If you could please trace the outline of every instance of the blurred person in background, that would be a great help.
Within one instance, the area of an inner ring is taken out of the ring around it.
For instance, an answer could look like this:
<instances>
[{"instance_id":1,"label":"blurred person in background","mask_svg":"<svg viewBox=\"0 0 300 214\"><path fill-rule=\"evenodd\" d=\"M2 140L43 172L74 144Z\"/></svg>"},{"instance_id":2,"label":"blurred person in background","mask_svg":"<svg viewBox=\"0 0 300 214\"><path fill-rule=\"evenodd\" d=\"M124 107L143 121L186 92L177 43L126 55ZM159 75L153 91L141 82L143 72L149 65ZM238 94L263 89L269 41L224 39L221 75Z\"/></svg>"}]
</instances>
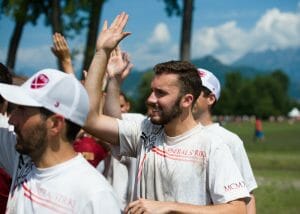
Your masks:
<instances>
[{"instance_id":1,"label":"blurred person in background","mask_svg":"<svg viewBox=\"0 0 300 214\"><path fill-rule=\"evenodd\" d=\"M255 126L254 137L254 141L260 141L260 142L264 141L264 135L262 121L260 117L256 116L255 121Z\"/></svg>"}]
</instances>

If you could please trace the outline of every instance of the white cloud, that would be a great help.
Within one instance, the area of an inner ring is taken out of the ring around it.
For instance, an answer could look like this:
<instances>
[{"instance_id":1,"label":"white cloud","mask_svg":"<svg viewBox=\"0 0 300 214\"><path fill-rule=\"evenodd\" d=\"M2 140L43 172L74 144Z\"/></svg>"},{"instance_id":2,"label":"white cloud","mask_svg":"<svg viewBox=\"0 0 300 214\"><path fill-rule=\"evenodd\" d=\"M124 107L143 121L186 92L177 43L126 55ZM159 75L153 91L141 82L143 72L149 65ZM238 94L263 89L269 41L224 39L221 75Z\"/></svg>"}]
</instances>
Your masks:
<instances>
[{"instance_id":1,"label":"white cloud","mask_svg":"<svg viewBox=\"0 0 300 214\"><path fill-rule=\"evenodd\" d=\"M193 59L195 56L214 55L221 59L223 61L227 61L236 56L236 52L243 52L247 49L248 45L247 37L245 32L244 32L236 26L236 22L232 21L224 24L215 28L206 28L198 30L194 33L192 49L193 53Z\"/></svg>"},{"instance_id":2,"label":"white cloud","mask_svg":"<svg viewBox=\"0 0 300 214\"><path fill-rule=\"evenodd\" d=\"M277 9L273 9L269 11L259 20L252 33L253 37L258 44L257 48L254 50L264 50L269 48L273 49L284 48L292 47L300 45L300 41L299 37L300 33L300 14L284 13L281 12Z\"/></svg>"},{"instance_id":3,"label":"white cloud","mask_svg":"<svg viewBox=\"0 0 300 214\"><path fill-rule=\"evenodd\" d=\"M33 71L26 71L26 73L31 73L35 72L40 69L47 68L56 68L56 65L55 58L51 51L49 47L50 46L43 46L29 48L25 48L19 49L17 56L16 67L17 71L21 69L25 66L27 67L25 68L37 68L37 70ZM19 72L23 73L23 70Z\"/></svg>"},{"instance_id":4,"label":"white cloud","mask_svg":"<svg viewBox=\"0 0 300 214\"><path fill-rule=\"evenodd\" d=\"M268 49L276 49L294 47L300 47L300 0L298 4L299 9L298 12L283 12L276 8L266 11L251 29L246 30L238 26L238 21L230 21L214 27L209 27L198 29L194 29L192 39L192 58L198 58L207 55L213 55L225 63L230 63L247 53L251 51L260 51ZM136 41L124 50L129 50L131 58L137 69L143 69L151 67L157 63L174 59L178 59L179 55L179 42L174 40L166 23L160 22L154 28L150 36L143 41ZM48 46L40 46L42 47L22 48L20 47L17 58L17 69L23 67L43 68L48 67L56 67L56 61ZM74 61L77 70L81 69L82 57L82 41L73 47L79 48L80 53ZM1 49L0 54L0 60L4 61L6 50Z\"/></svg>"},{"instance_id":5,"label":"white cloud","mask_svg":"<svg viewBox=\"0 0 300 214\"><path fill-rule=\"evenodd\" d=\"M54 68L58 69L57 64L56 58L51 51L49 46L45 45L44 46L25 48L19 48L17 53L16 60L15 71L19 74L25 74L29 76L41 69L48 68ZM76 71L76 73L79 73L81 68L81 63L83 60L83 55L82 48L78 49L79 53L77 54L73 60L73 64L74 68ZM0 60L4 59L4 52L3 54L1 50L0 55ZM5 54L6 52L8 50L5 50Z\"/></svg>"},{"instance_id":6,"label":"white cloud","mask_svg":"<svg viewBox=\"0 0 300 214\"><path fill-rule=\"evenodd\" d=\"M178 44L172 44L170 34L168 27L165 23L158 23L155 27L152 34L150 38L146 39L147 42L140 44L136 44L136 48L131 48L133 51L130 52L131 57L135 65L136 69L141 69L152 68L156 64L165 61L178 58Z\"/></svg>"},{"instance_id":7,"label":"white cloud","mask_svg":"<svg viewBox=\"0 0 300 214\"><path fill-rule=\"evenodd\" d=\"M178 59L178 49L177 45L173 45L171 44L166 47L162 47L162 48L157 47L155 48L148 44L144 44L135 50L131 52L130 51L131 58L134 64L136 69L140 70L141 69L151 68L156 64L161 62L168 61L174 59Z\"/></svg>"},{"instance_id":8,"label":"white cloud","mask_svg":"<svg viewBox=\"0 0 300 214\"><path fill-rule=\"evenodd\" d=\"M249 52L255 52L270 49L280 49L300 46L300 11L295 13L289 12L283 12L275 8L266 11L251 29L246 30L238 26L238 21L231 21L215 27L208 27L194 30L192 39L192 58L198 58L207 55L213 55L225 63L230 63ZM131 54L135 64L137 65L137 69L142 68L151 67L156 63L173 59L178 59L179 47L178 42L171 41L169 30L165 23L159 23L156 26L147 42L135 49Z\"/></svg>"},{"instance_id":9,"label":"white cloud","mask_svg":"<svg viewBox=\"0 0 300 214\"><path fill-rule=\"evenodd\" d=\"M37 70L50 67L52 68L56 68L56 64L55 59L50 50L49 46L39 46L41 47L21 48L21 46L18 50L16 58L15 68L14 70L19 74L28 74L30 75L36 72ZM7 49L3 49L0 53L0 61L5 62L6 58Z\"/></svg>"},{"instance_id":10,"label":"white cloud","mask_svg":"<svg viewBox=\"0 0 300 214\"><path fill-rule=\"evenodd\" d=\"M248 31L242 29L238 27L235 21L228 22L220 26L195 30L193 36L192 57L195 58L210 54L215 56L224 62L229 63L235 60L250 51L260 51L268 49L279 49L293 47L300 47L300 41L299 37L300 33L300 13L292 13L282 12L276 8L267 11L260 19L252 29Z\"/></svg>"},{"instance_id":11,"label":"white cloud","mask_svg":"<svg viewBox=\"0 0 300 214\"><path fill-rule=\"evenodd\" d=\"M161 44L168 43L170 40L170 35L169 30L166 24L161 22L157 24L152 34L152 36L149 40L150 44Z\"/></svg>"}]
</instances>

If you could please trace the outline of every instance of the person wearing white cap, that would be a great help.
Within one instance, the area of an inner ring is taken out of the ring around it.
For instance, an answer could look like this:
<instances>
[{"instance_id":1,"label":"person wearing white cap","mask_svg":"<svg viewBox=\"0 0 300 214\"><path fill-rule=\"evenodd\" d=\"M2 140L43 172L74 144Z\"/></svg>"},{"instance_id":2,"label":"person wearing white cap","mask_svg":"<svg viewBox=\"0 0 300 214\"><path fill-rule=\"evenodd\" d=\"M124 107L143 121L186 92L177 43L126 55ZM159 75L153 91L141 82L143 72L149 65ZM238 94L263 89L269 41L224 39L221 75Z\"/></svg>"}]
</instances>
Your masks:
<instances>
[{"instance_id":1,"label":"person wearing white cap","mask_svg":"<svg viewBox=\"0 0 300 214\"><path fill-rule=\"evenodd\" d=\"M9 119L9 123L14 126L14 131L1 128L0 133L0 166L6 169L13 179L6 210L7 213L120 213L120 204L111 187L102 175L86 161L82 155L75 152L71 143L86 119L89 109L89 100L87 92L80 82L72 75L53 69L44 69L39 71L20 86L0 84L0 94L8 101L18 106L13 110Z\"/></svg>"},{"instance_id":2,"label":"person wearing white cap","mask_svg":"<svg viewBox=\"0 0 300 214\"><path fill-rule=\"evenodd\" d=\"M223 127L218 123L214 123L212 119L212 112L213 108L219 99L220 98L221 86L219 81L215 75L211 72L207 70L202 68L198 68L198 72L201 78L202 82L202 90L193 109L193 114L196 121L204 125L205 129L214 134L215 135L220 136L224 143L227 144L240 171L243 177L251 197L250 201L247 205L247 213L256 213L255 198L253 192L253 190L257 188L257 184L251 168L249 160L242 141L236 134L228 130Z\"/></svg>"}]
</instances>

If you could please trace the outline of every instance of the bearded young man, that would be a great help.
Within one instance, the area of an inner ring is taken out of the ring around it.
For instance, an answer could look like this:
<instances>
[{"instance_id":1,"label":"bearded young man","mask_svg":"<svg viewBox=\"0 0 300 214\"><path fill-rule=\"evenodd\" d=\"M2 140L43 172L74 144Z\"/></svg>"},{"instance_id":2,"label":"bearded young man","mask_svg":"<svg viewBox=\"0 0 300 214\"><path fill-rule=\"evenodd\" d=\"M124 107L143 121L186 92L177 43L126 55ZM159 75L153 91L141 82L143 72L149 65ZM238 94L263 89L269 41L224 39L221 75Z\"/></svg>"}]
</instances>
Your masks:
<instances>
[{"instance_id":1,"label":"bearded young man","mask_svg":"<svg viewBox=\"0 0 300 214\"><path fill-rule=\"evenodd\" d=\"M85 121L89 108L88 96L83 86L73 75L52 69L45 69L38 72L20 86L0 84L0 93L6 100L18 106L13 110L9 119L9 123L14 126L14 132L7 128L0 128L0 164L13 178L5 213L120 213L120 205L111 187L102 175L87 162L81 154L77 154L73 148L72 143L77 133Z\"/></svg>"},{"instance_id":2,"label":"bearded young man","mask_svg":"<svg viewBox=\"0 0 300 214\"><path fill-rule=\"evenodd\" d=\"M227 146L222 143L220 139L203 131L203 127L194 120L192 113L192 107L200 93L201 81L196 68L188 62L176 61L170 61L156 65L154 69L155 75L151 83L152 91L147 101L149 108L150 120L146 119L139 123L126 120L121 120L103 115L98 111L101 100L100 92L109 56L111 52L124 37L130 34L123 31L128 19L128 15L122 12L112 24L124 27L117 30L113 27L107 28L106 22L97 40L96 52L89 70L85 86L89 94L91 104L90 111L85 127L88 132L114 145L120 145L121 155L137 157L138 161L135 189L135 200L126 207L126 213L166 213L170 212L183 213L245 213L245 203L249 196L243 180Z\"/></svg>"}]
</instances>

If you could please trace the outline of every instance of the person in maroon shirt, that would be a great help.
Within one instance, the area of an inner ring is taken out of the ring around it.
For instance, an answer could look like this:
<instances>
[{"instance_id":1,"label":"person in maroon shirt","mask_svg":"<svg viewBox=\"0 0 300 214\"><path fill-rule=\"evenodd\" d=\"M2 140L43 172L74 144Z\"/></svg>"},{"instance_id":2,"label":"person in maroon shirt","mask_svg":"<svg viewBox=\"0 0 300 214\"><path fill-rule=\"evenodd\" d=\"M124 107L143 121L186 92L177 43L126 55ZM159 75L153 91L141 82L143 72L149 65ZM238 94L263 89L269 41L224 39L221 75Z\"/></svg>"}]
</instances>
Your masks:
<instances>
[{"instance_id":1,"label":"person in maroon shirt","mask_svg":"<svg viewBox=\"0 0 300 214\"><path fill-rule=\"evenodd\" d=\"M6 209L6 204L8 199L9 191L11 183L11 177L3 170L5 169L0 168L0 214L4 214Z\"/></svg>"}]
</instances>

